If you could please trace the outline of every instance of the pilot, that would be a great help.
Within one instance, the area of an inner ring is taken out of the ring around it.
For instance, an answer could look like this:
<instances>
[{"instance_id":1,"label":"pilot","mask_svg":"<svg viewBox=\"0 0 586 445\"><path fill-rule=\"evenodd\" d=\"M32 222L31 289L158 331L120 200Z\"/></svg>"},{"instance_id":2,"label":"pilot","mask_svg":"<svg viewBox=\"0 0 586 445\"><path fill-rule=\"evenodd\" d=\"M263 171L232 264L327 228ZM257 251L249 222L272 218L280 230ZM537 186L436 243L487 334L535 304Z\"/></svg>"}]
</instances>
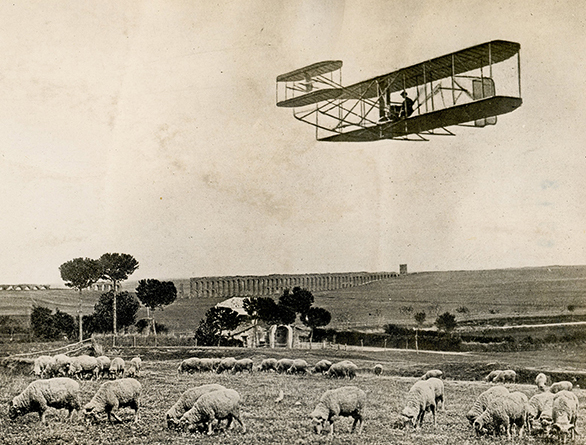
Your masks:
<instances>
[{"instance_id":1,"label":"pilot","mask_svg":"<svg viewBox=\"0 0 586 445\"><path fill-rule=\"evenodd\" d=\"M402 119L409 117L413 112L413 108L414 102L411 98L409 98L407 93L408 92L404 91L400 94L403 98L403 102L400 108L399 114L399 118Z\"/></svg>"}]
</instances>

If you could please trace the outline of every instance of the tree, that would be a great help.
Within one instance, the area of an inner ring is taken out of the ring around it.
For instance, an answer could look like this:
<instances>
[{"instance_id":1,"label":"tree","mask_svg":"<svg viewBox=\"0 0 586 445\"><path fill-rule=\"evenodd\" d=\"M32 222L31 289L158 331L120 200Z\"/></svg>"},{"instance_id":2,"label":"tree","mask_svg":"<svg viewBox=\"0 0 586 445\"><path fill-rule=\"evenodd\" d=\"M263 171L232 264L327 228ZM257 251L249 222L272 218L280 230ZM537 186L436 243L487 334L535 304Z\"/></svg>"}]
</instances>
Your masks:
<instances>
[{"instance_id":1,"label":"tree","mask_svg":"<svg viewBox=\"0 0 586 445\"><path fill-rule=\"evenodd\" d=\"M423 311L415 314L414 316L415 322L416 320L417 326L415 336L415 346L417 353L418 351L418 332L424 323L426 319L426 313Z\"/></svg>"},{"instance_id":2,"label":"tree","mask_svg":"<svg viewBox=\"0 0 586 445\"><path fill-rule=\"evenodd\" d=\"M439 330L447 333L451 333L457 325L457 323L454 315L448 312L444 312L444 313L438 316L435 322L435 324Z\"/></svg>"},{"instance_id":3,"label":"tree","mask_svg":"<svg viewBox=\"0 0 586 445\"><path fill-rule=\"evenodd\" d=\"M145 280L140 280L136 290L136 295L140 302L149 308L153 311L152 322L152 327L154 335L156 336L156 325L154 315L155 309L159 307L161 308L174 302L177 297L177 289L172 281L161 281L154 279L147 279Z\"/></svg>"},{"instance_id":4,"label":"tree","mask_svg":"<svg viewBox=\"0 0 586 445\"><path fill-rule=\"evenodd\" d=\"M274 313L277 312L277 306L274 300L269 297L252 297L243 299L243 308L247 313L252 323L254 332L253 339L254 346L257 346L258 338L257 330L258 322L262 321L266 322L272 318Z\"/></svg>"},{"instance_id":5,"label":"tree","mask_svg":"<svg viewBox=\"0 0 586 445\"><path fill-rule=\"evenodd\" d=\"M114 340L117 333L117 316L118 312L117 307L117 302L116 291L117 293L119 283L125 280L138 268L139 264L137 260L132 255L121 253L106 253L101 256L99 260L98 260L102 269L102 278L112 281L113 297L113 319L112 324L113 328Z\"/></svg>"},{"instance_id":6,"label":"tree","mask_svg":"<svg viewBox=\"0 0 586 445\"><path fill-rule=\"evenodd\" d=\"M76 330L75 319L70 315L61 311L57 308L54 315L50 308L39 306L33 306L31 313L31 327L35 336L47 340L54 340L63 337L69 337L74 336Z\"/></svg>"},{"instance_id":7,"label":"tree","mask_svg":"<svg viewBox=\"0 0 586 445\"><path fill-rule=\"evenodd\" d=\"M298 287L294 287L291 293L289 289L285 289L283 293L279 299L279 305L287 307L294 311L294 312L302 315L307 313L314 301L314 297L312 293L305 289Z\"/></svg>"},{"instance_id":8,"label":"tree","mask_svg":"<svg viewBox=\"0 0 586 445\"><path fill-rule=\"evenodd\" d=\"M300 321L311 329L310 336L310 349L312 341L314 330L317 327L325 326L330 323L331 319L331 313L324 308L316 307L310 307Z\"/></svg>"},{"instance_id":9,"label":"tree","mask_svg":"<svg viewBox=\"0 0 586 445\"><path fill-rule=\"evenodd\" d=\"M220 345L220 342L223 337L223 331L232 331L236 329L240 323L241 319L238 313L230 308L214 306L209 309L206 313L206 318L201 320L195 335L198 344L203 346Z\"/></svg>"},{"instance_id":10,"label":"tree","mask_svg":"<svg viewBox=\"0 0 586 445\"><path fill-rule=\"evenodd\" d=\"M95 283L101 278L102 272L99 261L93 259L80 257L66 262L59 266L60 274L66 286L79 290L79 307L78 312L79 322L79 341L83 340L82 295L82 291Z\"/></svg>"},{"instance_id":11,"label":"tree","mask_svg":"<svg viewBox=\"0 0 586 445\"><path fill-rule=\"evenodd\" d=\"M140 303L134 294L125 291L117 294L112 290L103 294L95 305L92 322L95 332L113 332L114 306L114 298L117 297L118 303L116 307L117 316L116 318L117 328L123 329L130 326L134 325L136 321L136 315L140 306Z\"/></svg>"}]
</instances>

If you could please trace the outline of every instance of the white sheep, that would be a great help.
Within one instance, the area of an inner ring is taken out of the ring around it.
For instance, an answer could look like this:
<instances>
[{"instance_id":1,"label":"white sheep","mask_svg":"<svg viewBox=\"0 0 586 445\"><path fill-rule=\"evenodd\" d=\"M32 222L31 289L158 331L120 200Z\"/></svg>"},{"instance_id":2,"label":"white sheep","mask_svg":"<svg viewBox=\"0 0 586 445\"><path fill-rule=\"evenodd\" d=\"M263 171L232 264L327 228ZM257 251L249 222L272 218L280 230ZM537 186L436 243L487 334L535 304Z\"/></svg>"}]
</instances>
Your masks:
<instances>
[{"instance_id":1,"label":"white sheep","mask_svg":"<svg viewBox=\"0 0 586 445\"><path fill-rule=\"evenodd\" d=\"M139 373L138 368L137 370L136 365L134 362L128 361L125 365L123 377L128 378L134 378L138 377Z\"/></svg>"},{"instance_id":2,"label":"white sheep","mask_svg":"<svg viewBox=\"0 0 586 445\"><path fill-rule=\"evenodd\" d=\"M276 369L278 373L282 373L287 371L293 364L293 360L291 359L282 358L277 361Z\"/></svg>"},{"instance_id":3,"label":"white sheep","mask_svg":"<svg viewBox=\"0 0 586 445\"><path fill-rule=\"evenodd\" d=\"M527 417L527 409L528 399L526 395L520 392L513 392L500 397L493 398L489 403L486 410L474 421L474 429L478 435L487 433L491 428L496 434L500 434L502 426L504 428L509 439L511 438L511 425L517 426L519 437L522 437Z\"/></svg>"},{"instance_id":4,"label":"white sheep","mask_svg":"<svg viewBox=\"0 0 586 445\"><path fill-rule=\"evenodd\" d=\"M236 363L237 362L236 358L232 357L227 357L222 359L217 367L216 371L217 373L221 373L225 371L231 371Z\"/></svg>"},{"instance_id":5,"label":"white sheep","mask_svg":"<svg viewBox=\"0 0 586 445\"><path fill-rule=\"evenodd\" d=\"M343 378L347 377L353 379L356 375L358 368L354 363L348 360L345 360L340 362L332 364L326 374L328 377L339 378Z\"/></svg>"},{"instance_id":6,"label":"white sheep","mask_svg":"<svg viewBox=\"0 0 586 445\"><path fill-rule=\"evenodd\" d=\"M123 407L129 407L134 409L134 422L136 423L139 418L138 412L141 389L141 384L136 380L132 378L124 378L116 380L104 382L100 387L89 403L84 406L83 411L87 421L91 415L97 421L97 415L105 411L111 424L111 415L118 421L123 422L113 411Z\"/></svg>"},{"instance_id":7,"label":"white sheep","mask_svg":"<svg viewBox=\"0 0 586 445\"><path fill-rule=\"evenodd\" d=\"M547 377L544 373L540 373L536 376L535 381L535 383L538 389L542 392L547 390L546 386L548 378Z\"/></svg>"},{"instance_id":8,"label":"white sheep","mask_svg":"<svg viewBox=\"0 0 586 445\"><path fill-rule=\"evenodd\" d=\"M54 361L50 369L50 375L54 377L67 376L71 359L70 357L64 354L58 354L53 357Z\"/></svg>"},{"instance_id":9,"label":"white sheep","mask_svg":"<svg viewBox=\"0 0 586 445\"><path fill-rule=\"evenodd\" d=\"M34 360L33 370L32 372L36 377L43 378L48 375L55 361L54 357L49 356L45 355L42 355Z\"/></svg>"},{"instance_id":10,"label":"white sheep","mask_svg":"<svg viewBox=\"0 0 586 445\"><path fill-rule=\"evenodd\" d=\"M319 402L311 414L313 428L316 433L320 434L324 426L329 422L330 430L329 435L333 437L334 431L334 421L340 416L352 417L354 421L350 432L354 432L359 421L358 435L362 432L364 420L363 417L363 410L366 403L366 395L364 391L354 386L347 386L336 389L326 391L321 397Z\"/></svg>"},{"instance_id":11,"label":"white sheep","mask_svg":"<svg viewBox=\"0 0 586 445\"><path fill-rule=\"evenodd\" d=\"M83 377L90 377L90 379L96 378L97 379L99 371L99 364L96 358L88 355L81 355L76 357L72 357L69 363L68 374L73 377L80 379Z\"/></svg>"},{"instance_id":12,"label":"white sheep","mask_svg":"<svg viewBox=\"0 0 586 445\"><path fill-rule=\"evenodd\" d=\"M422 380L426 380L432 378L440 378L443 374L444 373L440 370L436 369L432 370L430 370L425 373L420 379Z\"/></svg>"},{"instance_id":13,"label":"white sheep","mask_svg":"<svg viewBox=\"0 0 586 445\"><path fill-rule=\"evenodd\" d=\"M201 358L199 362L199 371L201 372L208 371L212 371L216 370L215 359L209 358Z\"/></svg>"},{"instance_id":14,"label":"white sheep","mask_svg":"<svg viewBox=\"0 0 586 445\"><path fill-rule=\"evenodd\" d=\"M418 380L410 389L406 397L405 406L401 414L405 423L410 423L415 427L421 427L424 419L425 412L429 411L432 414L434 427L436 426L436 418L435 414L436 410L435 395L434 389L430 386L429 381Z\"/></svg>"},{"instance_id":15,"label":"white sheep","mask_svg":"<svg viewBox=\"0 0 586 445\"><path fill-rule=\"evenodd\" d=\"M192 357L182 361L179 365L177 371L179 373L192 373L199 370L199 367L200 359L196 357Z\"/></svg>"},{"instance_id":16,"label":"white sheep","mask_svg":"<svg viewBox=\"0 0 586 445\"><path fill-rule=\"evenodd\" d=\"M125 368L125 363L123 359L119 357L114 357L116 358L111 359L109 370L110 377L112 378L123 377Z\"/></svg>"},{"instance_id":17,"label":"white sheep","mask_svg":"<svg viewBox=\"0 0 586 445\"><path fill-rule=\"evenodd\" d=\"M132 358L130 361L131 365L132 363L136 369L138 375L140 371L142 366L142 362L141 358L137 356L137 357Z\"/></svg>"},{"instance_id":18,"label":"white sheep","mask_svg":"<svg viewBox=\"0 0 586 445\"><path fill-rule=\"evenodd\" d=\"M563 390L555 394L553 401L552 414L553 423L551 428L553 433L559 437L560 435L564 443L565 443L568 436L573 440L575 435L575 429L578 415L579 403L577 396L572 391Z\"/></svg>"},{"instance_id":19,"label":"white sheep","mask_svg":"<svg viewBox=\"0 0 586 445\"><path fill-rule=\"evenodd\" d=\"M573 386L572 382L568 381L559 381L561 382L556 382L551 385L549 389L551 393L555 394L561 391L572 391L573 387Z\"/></svg>"},{"instance_id":20,"label":"white sheep","mask_svg":"<svg viewBox=\"0 0 586 445\"><path fill-rule=\"evenodd\" d=\"M383 368L382 364L376 364L373 369L373 373L376 375L381 375L383 372Z\"/></svg>"},{"instance_id":21,"label":"white sheep","mask_svg":"<svg viewBox=\"0 0 586 445\"><path fill-rule=\"evenodd\" d=\"M471 408L466 415L466 417L469 421L472 426L474 421L485 411L489 403L493 398L497 397L501 397L509 393L509 390L505 386L499 385L490 388L479 395Z\"/></svg>"},{"instance_id":22,"label":"white sheep","mask_svg":"<svg viewBox=\"0 0 586 445\"><path fill-rule=\"evenodd\" d=\"M24 391L12 399L9 409L9 415L10 419L14 420L20 415L24 415L31 412L36 412L40 415L40 420L43 424L47 424L45 416L49 406L57 409L66 408L69 412L68 420L71 420L74 411L80 409L79 391L80 387L79 383L67 377L58 377L44 380L38 380L31 382Z\"/></svg>"},{"instance_id":23,"label":"white sheep","mask_svg":"<svg viewBox=\"0 0 586 445\"><path fill-rule=\"evenodd\" d=\"M101 377L105 377L109 375L110 363L111 363L110 358L104 355L100 356L99 356L95 359L98 361L98 365L99 369L98 374Z\"/></svg>"},{"instance_id":24,"label":"white sheep","mask_svg":"<svg viewBox=\"0 0 586 445\"><path fill-rule=\"evenodd\" d=\"M233 374L234 373L247 371L251 373L253 372L253 361L249 358L245 358L237 360L232 369Z\"/></svg>"},{"instance_id":25,"label":"white sheep","mask_svg":"<svg viewBox=\"0 0 586 445\"><path fill-rule=\"evenodd\" d=\"M501 370L492 370L484 379L484 381L489 382L493 382L495 378L496 378L501 375L503 371Z\"/></svg>"},{"instance_id":26,"label":"white sheep","mask_svg":"<svg viewBox=\"0 0 586 445\"><path fill-rule=\"evenodd\" d=\"M295 359L292 364L286 372L289 374L305 374L308 372L309 368L309 364L303 359Z\"/></svg>"},{"instance_id":27,"label":"white sheep","mask_svg":"<svg viewBox=\"0 0 586 445\"><path fill-rule=\"evenodd\" d=\"M203 424L203 428L207 428L207 434L211 435L214 427L220 420L227 419L227 428L229 428L234 418L240 423L244 434L246 432L246 428L241 419L239 410L240 396L237 391L230 389L224 389L206 393L200 396L191 409L184 413L180 420L180 425L185 428L191 429L196 428L198 424Z\"/></svg>"},{"instance_id":28,"label":"white sheep","mask_svg":"<svg viewBox=\"0 0 586 445\"><path fill-rule=\"evenodd\" d=\"M328 360L323 359L323 360L318 361L315 365L312 370L313 373L319 373L324 374L328 371L332 364L332 362Z\"/></svg>"},{"instance_id":29,"label":"white sheep","mask_svg":"<svg viewBox=\"0 0 586 445\"><path fill-rule=\"evenodd\" d=\"M530 430L533 428L535 422L539 421L543 430L549 427L552 421L552 414L554 394L548 391L544 391L534 395L529 400L527 407L527 425Z\"/></svg>"},{"instance_id":30,"label":"white sheep","mask_svg":"<svg viewBox=\"0 0 586 445\"><path fill-rule=\"evenodd\" d=\"M195 388L191 388L182 393L177 402L166 412L166 419L168 428L170 428L178 426L180 420L184 413L191 409L199 398L205 393L219 390L226 389L224 386L217 384L207 384Z\"/></svg>"},{"instance_id":31,"label":"white sheep","mask_svg":"<svg viewBox=\"0 0 586 445\"><path fill-rule=\"evenodd\" d=\"M515 383L516 379L516 372L513 370L504 370L499 374L491 381L494 383Z\"/></svg>"},{"instance_id":32,"label":"white sheep","mask_svg":"<svg viewBox=\"0 0 586 445\"><path fill-rule=\"evenodd\" d=\"M268 371L272 370L276 371L277 359L273 358L265 358L267 359L263 359L259 367L260 372L261 371Z\"/></svg>"},{"instance_id":33,"label":"white sheep","mask_svg":"<svg viewBox=\"0 0 586 445\"><path fill-rule=\"evenodd\" d=\"M445 411L445 399L444 384L442 380L438 378L432 377L426 380L431 388L433 389L435 398L436 407L439 411L441 405L442 411Z\"/></svg>"}]
</instances>

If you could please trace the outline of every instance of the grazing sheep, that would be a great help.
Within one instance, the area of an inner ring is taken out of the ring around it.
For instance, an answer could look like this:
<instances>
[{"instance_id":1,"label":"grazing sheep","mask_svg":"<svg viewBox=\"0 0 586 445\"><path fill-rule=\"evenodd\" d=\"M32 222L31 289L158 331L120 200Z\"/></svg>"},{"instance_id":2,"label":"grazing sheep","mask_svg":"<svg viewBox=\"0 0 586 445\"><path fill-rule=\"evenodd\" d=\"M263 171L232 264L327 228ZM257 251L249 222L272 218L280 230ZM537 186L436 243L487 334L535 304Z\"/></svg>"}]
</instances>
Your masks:
<instances>
[{"instance_id":1,"label":"grazing sheep","mask_svg":"<svg viewBox=\"0 0 586 445\"><path fill-rule=\"evenodd\" d=\"M492 370L484 379L484 381L489 382L489 383L494 381L495 378L500 375L503 371L501 370Z\"/></svg>"},{"instance_id":2,"label":"grazing sheep","mask_svg":"<svg viewBox=\"0 0 586 445\"><path fill-rule=\"evenodd\" d=\"M32 372L36 377L43 378L50 372L51 368L55 361L54 357L42 355L34 360L33 370Z\"/></svg>"},{"instance_id":3,"label":"grazing sheep","mask_svg":"<svg viewBox=\"0 0 586 445\"><path fill-rule=\"evenodd\" d=\"M499 435L503 426L509 439L511 438L511 424L517 427L519 437L522 437L525 424L526 424L528 399L526 395L520 392L513 392L500 397L493 398L489 403L486 410L482 414L476 418L473 425L477 435L486 434L491 428L495 433Z\"/></svg>"},{"instance_id":4,"label":"grazing sheep","mask_svg":"<svg viewBox=\"0 0 586 445\"><path fill-rule=\"evenodd\" d=\"M492 387L480 394L476 400L471 408L466 415L466 417L469 421L472 426L474 421L485 411L490 401L495 397L499 398L509 393L509 391L505 386L500 385Z\"/></svg>"},{"instance_id":5,"label":"grazing sheep","mask_svg":"<svg viewBox=\"0 0 586 445\"><path fill-rule=\"evenodd\" d=\"M98 361L98 365L99 369L98 374L101 377L105 377L110 374L109 373L110 365L111 361L110 360L107 356L100 356L95 359Z\"/></svg>"},{"instance_id":6,"label":"grazing sheep","mask_svg":"<svg viewBox=\"0 0 586 445\"><path fill-rule=\"evenodd\" d=\"M346 360L340 362L332 364L326 374L328 377L335 378L343 378L347 377L353 379L356 375L358 368L353 362Z\"/></svg>"},{"instance_id":7,"label":"grazing sheep","mask_svg":"<svg viewBox=\"0 0 586 445\"><path fill-rule=\"evenodd\" d=\"M119 357L116 357L111 360L110 364L109 373L111 378L123 377L125 368L125 363L123 359Z\"/></svg>"},{"instance_id":8,"label":"grazing sheep","mask_svg":"<svg viewBox=\"0 0 586 445\"><path fill-rule=\"evenodd\" d=\"M140 371L142 366L142 362L141 358L137 356L137 357L132 358L130 361L134 366L136 368L137 374L138 375Z\"/></svg>"},{"instance_id":9,"label":"grazing sheep","mask_svg":"<svg viewBox=\"0 0 586 445\"><path fill-rule=\"evenodd\" d=\"M129 407L134 409L134 422L138 421L139 398L141 391L141 384L136 380L132 378L123 378L118 380L105 382L100 387L89 403L84 406L83 411L87 421L91 415L97 421L97 415L105 411L111 424L111 415L118 421L123 422L113 411L123 407Z\"/></svg>"},{"instance_id":10,"label":"grazing sheep","mask_svg":"<svg viewBox=\"0 0 586 445\"><path fill-rule=\"evenodd\" d=\"M224 386L217 384L209 384L189 389L183 393L174 405L166 412L166 419L168 428L177 427L183 414L192 408L197 400L204 394L209 392L226 389Z\"/></svg>"},{"instance_id":11,"label":"grazing sheep","mask_svg":"<svg viewBox=\"0 0 586 445\"><path fill-rule=\"evenodd\" d=\"M434 389L430 386L429 381L418 380L411 388L408 393L406 398L405 407L402 412L402 416L405 424L410 423L415 427L421 427L424 419L425 412L430 411L433 416L433 420L434 428L436 425L436 419L435 412L436 410L435 395Z\"/></svg>"},{"instance_id":12,"label":"grazing sheep","mask_svg":"<svg viewBox=\"0 0 586 445\"><path fill-rule=\"evenodd\" d=\"M216 371L222 360L222 358L215 357L211 359L212 361L212 367L214 371Z\"/></svg>"},{"instance_id":13,"label":"grazing sheep","mask_svg":"<svg viewBox=\"0 0 586 445\"><path fill-rule=\"evenodd\" d=\"M64 354L59 354L53 357L54 361L51 366L49 374L54 377L68 376L67 375L71 358Z\"/></svg>"},{"instance_id":14,"label":"grazing sheep","mask_svg":"<svg viewBox=\"0 0 586 445\"><path fill-rule=\"evenodd\" d=\"M69 363L68 374L73 377L80 379L83 377L90 377L90 379L96 378L97 379L99 371L99 364L96 358L88 355L82 355L77 357L73 357Z\"/></svg>"},{"instance_id":15,"label":"grazing sheep","mask_svg":"<svg viewBox=\"0 0 586 445\"><path fill-rule=\"evenodd\" d=\"M184 413L180 420L180 425L191 430L199 424L203 424L204 428L207 427L207 434L211 435L215 424L220 420L227 419L227 429L231 425L232 419L236 419L242 427L243 433L246 433L246 428L240 418L239 408L240 396L237 391L230 389L223 389L206 393L200 396L191 409Z\"/></svg>"},{"instance_id":16,"label":"grazing sheep","mask_svg":"<svg viewBox=\"0 0 586 445\"><path fill-rule=\"evenodd\" d=\"M555 394L561 391L572 391L573 387L573 386L572 382L568 381L559 381L561 382L556 382L551 385L549 389L551 393Z\"/></svg>"},{"instance_id":17,"label":"grazing sheep","mask_svg":"<svg viewBox=\"0 0 586 445\"><path fill-rule=\"evenodd\" d=\"M530 431L532 430L535 422L539 421L542 430L550 425L552 420L552 414L554 394L548 391L545 392L542 392L535 395L530 398L527 407L527 425Z\"/></svg>"},{"instance_id":18,"label":"grazing sheep","mask_svg":"<svg viewBox=\"0 0 586 445\"><path fill-rule=\"evenodd\" d=\"M138 377L139 373L135 363L131 361L128 361L125 365L125 367L123 377L128 378L133 378Z\"/></svg>"},{"instance_id":19,"label":"grazing sheep","mask_svg":"<svg viewBox=\"0 0 586 445\"><path fill-rule=\"evenodd\" d=\"M80 387L79 383L67 377L60 377L44 380L38 380L31 382L23 392L12 399L9 409L9 416L12 421L20 415L24 415L31 412L38 412L41 423L46 424L46 410L50 407L59 409L66 408L69 412L68 420L71 420L74 411L80 409L79 391Z\"/></svg>"},{"instance_id":20,"label":"grazing sheep","mask_svg":"<svg viewBox=\"0 0 586 445\"><path fill-rule=\"evenodd\" d=\"M278 361L276 367L277 372L280 373L286 372L293 364L293 360L284 358L279 360Z\"/></svg>"},{"instance_id":21,"label":"grazing sheep","mask_svg":"<svg viewBox=\"0 0 586 445\"><path fill-rule=\"evenodd\" d=\"M274 358L266 358L268 359L263 359L260 365L259 370L262 371L268 371L272 370L276 371L277 360Z\"/></svg>"},{"instance_id":22,"label":"grazing sheep","mask_svg":"<svg viewBox=\"0 0 586 445\"><path fill-rule=\"evenodd\" d=\"M314 368L312 370L313 373L319 373L324 374L328 371L332 364L332 362L328 360L320 360L319 362L315 364Z\"/></svg>"},{"instance_id":23,"label":"grazing sheep","mask_svg":"<svg viewBox=\"0 0 586 445\"><path fill-rule=\"evenodd\" d=\"M234 373L247 371L251 373L253 372L253 361L248 358L244 358L242 359L237 360L232 369L233 374Z\"/></svg>"},{"instance_id":24,"label":"grazing sheep","mask_svg":"<svg viewBox=\"0 0 586 445\"><path fill-rule=\"evenodd\" d=\"M442 411L445 411L445 400L444 385L443 381L438 378L432 377L427 380L429 386L433 389L435 397L436 408L439 410L441 405Z\"/></svg>"},{"instance_id":25,"label":"grazing sheep","mask_svg":"<svg viewBox=\"0 0 586 445\"><path fill-rule=\"evenodd\" d=\"M225 357L227 358L223 358L217 367L216 371L217 373L221 373L225 371L231 371L236 363L238 361L233 357Z\"/></svg>"},{"instance_id":26,"label":"grazing sheep","mask_svg":"<svg viewBox=\"0 0 586 445\"><path fill-rule=\"evenodd\" d=\"M376 375L381 375L383 372L383 368L382 364L376 364L373 369L373 373Z\"/></svg>"},{"instance_id":27,"label":"grazing sheep","mask_svg":"<svg viewBox=\"0 0 586 445\"><path fill-rule=\"evenodd\" d=\"M425 373L420 379L422 380L426 380L432 378L440 378L443 374L444 373L440 370L434 369L436 370L430 370Z\"/></svg>"},{"instance_id":28,"label":"grazing sheep","mask_svg":"<svg viewBox=\"0 0 586 445\"><path fill-rule=\"evenodd\" d=\"M305 374L308 372L309 368L309 364L303 359L295 359L292 364L286 372L289 374Z\"/></svg>"},{"instance_id":29,"label":"grazing sheep","mask_svg":"<svg viewBox=\"0 0 586 445\"><path fill-rule=\"evenodd\" d=\"M548 378L547 377L544 373L540 373L536 376L535 383L536 385L539 390L543 392L547 390L546 386Z\"/></svg>"},{"instance_id":30,"label":"grazing sheep","mask_svg":"<svg viewBox=\"0 0 586 445\"><path fill-rule=\"evenodd\" d=\"M513 370L506 370L504 371L503 371L499 374L493 379L493 383L515 383L516 379L516 372Z\"/></svg>"},{"instance_id":31,"label":"grazing sheep","mask_svg":"<svg viewBox=\"0 0 586 445\"><path fill-rule=\"evenodd\" d=\"M199 370L199 367L200 359L196 357L192 357L184 360L181 362L177 370L178 373L192 373Z\"/></svg>"},{"instance_id":32,"label":"grazing sheep","mask_svg":"<svg viewBox=\"0 0 586 445\"><path fill-rule=\"evenodd\" d=\"M201 358L199 362L199 371L201 372L210 371L214 371L215 369L215 364L214 359L210 358Z\"/></svg>"},{"instance_id":33,"label":"grazing sheep","mask_svg":"<svg viewBox=\"0 0 586 445\"><path fill-rule=\"evenodd\" d=\"M553 423L551 428L553 433L559 437L561 437L564 443L565 443L568 437L573 440L575 435L575 429L578 415L579 403L577 396L573 393L567 390L563 390L555 394L553 401L552 414Z\"/></svg>"},{"instance_id":34,"label":"grazing sheep","mask_svg":"<svg viewBox=\"0 0 586 445\"><path fill-rule=\"evenodd\" d=\"M358 434L362 433L363 423L363 411L366 401L366 396L365 392L358 388L353 386L348 386L326 391L321 397L319 402L314 410L311 414L312 422L315 432L319 435L327 422L330 426L329 436L333 436L334 430L334 422L338 416L353 417L354 421L350 432L354 432L359 421L360 423Z\"/></svg>"}]
</instances>

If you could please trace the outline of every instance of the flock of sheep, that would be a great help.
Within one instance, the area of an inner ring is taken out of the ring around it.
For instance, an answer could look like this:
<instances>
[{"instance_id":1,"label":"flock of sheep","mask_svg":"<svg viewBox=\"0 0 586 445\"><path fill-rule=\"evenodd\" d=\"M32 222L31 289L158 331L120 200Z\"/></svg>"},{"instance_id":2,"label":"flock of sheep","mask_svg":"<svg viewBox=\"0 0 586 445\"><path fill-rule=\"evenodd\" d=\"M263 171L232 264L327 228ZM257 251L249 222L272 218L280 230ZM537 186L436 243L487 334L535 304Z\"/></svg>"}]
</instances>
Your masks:
<instances>
[{"instance_id":1,"label":"flock of sheep","mask_svg":"<svg viewBox=\"0 0 586 445\"><path fill-rule=\"evenodd\" d=\"M68 409L70 420L74 411L81 410L85 418L97 420L98 414L105 413L111 423L111 417L121 421L114 411L125 406L134 409L134 422L139 420L138 412L141 384L136 380L141 366L139 357L126 362L121 359L108 360L86 356L72 357L56 356L51 358L41 357L35 361L33 372L41 378L32 382L22 393L13 398L9 411L10 419L32 412L37 412L42 422L46 423L45 414L48 407ZM524 430L549 437L574 438L579 406L571 381L556 382L547 387L548 377L540 373L536 378L537 393L530 398L520 391L510 392L502 383L517 381L515 371L492 371L484 380L497 384L481 394L465 415L477 436L489 434L498 435L505 433L510 439L515 429L518 436L522 438ZM209 384L188 389L165 414L166 427L192 431L197 430L211 434L223 419L227 429L235 419L246 433L246 430L239 413L241 397L236 390L217 384ZM294 374L317 373L334 378L355 378L357 366L348 359L334 364L324 359L311 367L304 359L265 359L255 368L251 359L236 359L232 357L212 359L194 357L181 361L177 372L249 372L258 371ZM310 416L314 430L318 434L328 427L330 436L334 434L334 421L341 416L353 417L352 432L363 429L363 413L366 402L366 392L355 386L346 386L324 392ZM441 370L429 370L414 384L406 395L401 417L402 426L421 427L426 411L431 413L435 427L437 410L445 410L445 393ZM72 378L98 378L108 376L115 379L104 382L89 402L81 408L79 393L80 383ZM375 375L383 373L382 365L378 364L372 370Z\"/></svg>"}]
</instances>

